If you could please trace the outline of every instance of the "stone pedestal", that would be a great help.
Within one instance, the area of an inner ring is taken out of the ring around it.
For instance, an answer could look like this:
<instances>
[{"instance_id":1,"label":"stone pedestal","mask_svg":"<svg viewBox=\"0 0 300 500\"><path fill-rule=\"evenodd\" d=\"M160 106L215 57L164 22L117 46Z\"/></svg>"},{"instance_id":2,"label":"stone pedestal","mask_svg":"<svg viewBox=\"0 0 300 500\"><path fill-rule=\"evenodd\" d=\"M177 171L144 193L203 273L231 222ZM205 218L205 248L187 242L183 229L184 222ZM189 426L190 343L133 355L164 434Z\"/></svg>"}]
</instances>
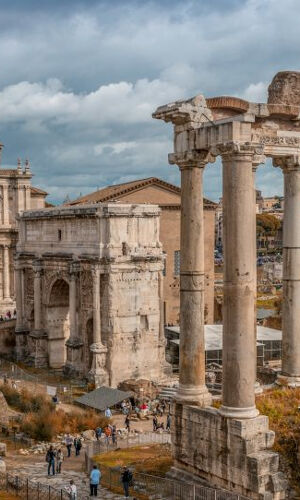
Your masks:
<instances>
[{"instance_id":1,"label":"stone pedestal","mask_svg":"<svg viewBox=\"0 0 300 500\"><path fill-rule=\"evenodd\" d=\"M109 375L105 368L106 362L107 351L107 347L100 343L94 343L90 345L90 349L93 354L92 368L89 373L89 379L95 384L96 388L103 386L109 386Z\"/></svg>"},{"instance_id":2,"label":"stone pedestal","mask_svg":"<svg viewBox=\"0 0 300 500\"><path fill-rule=\"evenodd\" d=\"M64 368L64 372L68 375L73 375L78 374L81 370L82 359L82 355L83 341L78 338L69 338L66 343L67 357L66 364Z\"/></svg>"},{"instance_id":3,"label":"stone pedestal","mask_svg":"<svg viewBox=\"0 0 300 500\"><path fill-rule=\"evenodd\" d=\"M35 330L29 333L28 342L28 347L30 362L36 367L48 367L48 337L46 332L42 330Z\"/></svg>"},{"instance_id":4,"label":"stone pedestal","mask_svg":"<svg viewBox=\"0 0 300 500\"><path fill-rule=\"evenodd\" d=\"M24 327L16 327L15 332L16 345L15 348L15 353L17 361L26 359L27 358L29 353L28 348L28 340L29 330L28 330Z\"/></svg>"},{"instance_id":5,"label":"stone pedestal","mask_svg":"<svg viewBox=\"0 0 300 500\"><path fill-rule=\"evenodd\" d=\"M214 408L203 408L173 403L171 411L174 424L172 428L172 442L175 461L172 475L178 479L195 477L205 484L230 490L254 500L270 499L275 500L285 498L284 493L287 484L282 474L278 472L279 460L279 455L271 450L275 435L268 427L268 417L262 415L249 419L229 419L223 416Z\"/></svg>"}]
</instances>

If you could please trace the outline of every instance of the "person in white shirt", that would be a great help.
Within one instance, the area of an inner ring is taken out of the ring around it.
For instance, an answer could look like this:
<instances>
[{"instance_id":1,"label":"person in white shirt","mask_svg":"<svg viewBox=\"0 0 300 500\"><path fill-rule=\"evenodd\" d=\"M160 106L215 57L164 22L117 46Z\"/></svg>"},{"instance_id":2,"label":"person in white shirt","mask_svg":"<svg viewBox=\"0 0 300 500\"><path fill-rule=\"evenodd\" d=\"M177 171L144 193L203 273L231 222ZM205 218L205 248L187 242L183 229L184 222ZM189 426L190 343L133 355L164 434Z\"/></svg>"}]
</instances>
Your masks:
<instances>
[{"instance_id":1,"label":"person in white shirt","mask_svg":"<svg viewBox=\"0 0 300 500\"><path fill-rule=\"evenodd\" d=\"M112 414L110 408L107 407L105 411L105 417L109 418L109 420L112 416Z\"/></svg>"},{"instance_id":2,"label":"person in white shirt","mask_svg":"<svg viewBox=\"0 0 300 500\"><path fill-rule=\"evenodd\" d=\"M76 485L75 485L73 480L70 481L70 486L67 486L66 489L69 494L70 498L70 500L77 500L77 489Z\"/></svg>"}]
</instances>

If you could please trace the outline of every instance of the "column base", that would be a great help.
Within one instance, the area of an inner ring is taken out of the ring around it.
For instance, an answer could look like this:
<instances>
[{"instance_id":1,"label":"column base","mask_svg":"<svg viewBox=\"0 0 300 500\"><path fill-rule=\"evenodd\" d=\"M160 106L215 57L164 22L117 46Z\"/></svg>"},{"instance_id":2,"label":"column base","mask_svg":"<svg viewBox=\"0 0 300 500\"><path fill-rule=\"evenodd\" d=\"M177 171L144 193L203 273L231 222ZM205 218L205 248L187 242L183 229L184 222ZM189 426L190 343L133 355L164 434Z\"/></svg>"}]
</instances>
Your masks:
<instances>
[{"instance_id":1,"label":"column base","mask_svg":"<svg viewBox=\"0 0 300 500\"><path fill-rule=\"evenodd\" d=\"M183 404L195 405L203 407L211 405L212 401L212 396L207 389L206 385L200 386L190 386L192 387L187 386L179 385L175 398L176 402Z\"/></svg>"},{"instance_id":2,"label":"column base","mask_svg":"<svg viewBox=\"0 0 300 500\"><path fill-rule=\"evenodd\" d=\"M65 343L67 350L67 358L66 363L64 367L64 372L69 376L75 375L81 372L81 350L84 343L78 338L69 338Z\"/></svg>"},{"instance_id":3,"label":"column base","mask_svg":"<svg viewBox=\"0 0 300 500\"><path fill-rule=\"evenodd\" d=\"M223 405L218 410L220 415L227 418L238 419L251 419L257 417L259 414L259 412L255 406L251 407L243 408L228 407Z\"/></svg>"},{"instance_id":4,"label":"column base","mask_svg":"<svg viewBox=\"0 0 300 500\"><path fill-rule=\"evenodd\" d=\"M92 367L88 375L89 380L94 383L96 388L103 386L109 386L109 374L105 368L106 364L107 351L108 351L107 347L100 343L94 343L90 345L90 349L93 355Z\"/></svg>"},{"instance_id":5,"label":"column base","mask_svg":"<svg viewBox=\"0 0 300 500\"><path fill-rule=\"evenodd\" d=\"M280 374L281 375L277 375L277 377L276 384L282 386L287 386L293 388L300 387L300 376L291 376Z\"/></svg>"},{"instance_id":6,"label":"column base","mask_svg":"<svg viewBox=\"0 0 300 500\"><path fill-rule=\"evenodd\" d=\"M28 338L29 363L33 365L34 367L39 368L43 368L48 366L48 337L46 331L42 330L34 330L29 333Z\"/></svg>"},{"instance_id":7,"label":"column base","mask_svg":"<svg viewBox=\"0 0 300 500\"><path fill-rule=\"evenodd\" d=\"M171 472L172 476L183 481L191 482L191 478L209 486L229 490L239 495L256 500L268 499L273 500L278 500L285 497L287 482L279 469L279 455L271 449L274 443L275 433L269 430L268 417L262 415L249 419L224 419L215 408L201 408L193 406L185 406L174 403L171 407L172 421L176 424L171 428L174 459L174 466Z\"/></svg>"}]
</instances>

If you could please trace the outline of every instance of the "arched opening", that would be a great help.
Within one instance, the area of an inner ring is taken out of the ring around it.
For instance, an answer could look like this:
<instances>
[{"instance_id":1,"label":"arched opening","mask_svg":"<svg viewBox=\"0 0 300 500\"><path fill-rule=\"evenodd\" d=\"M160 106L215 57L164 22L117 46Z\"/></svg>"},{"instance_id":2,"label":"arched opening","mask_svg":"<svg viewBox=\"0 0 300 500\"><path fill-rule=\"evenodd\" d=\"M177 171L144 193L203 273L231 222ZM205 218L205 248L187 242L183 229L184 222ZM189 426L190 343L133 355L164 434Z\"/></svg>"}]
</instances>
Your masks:
<instances>
[{"instance_id":1,"label":"arched opening","mask_svg":"<svg viewBox=\"0 0 300 500\"><path fill-rule=\"evenodd\" d=\"M90 347L93 342L93 318L91 318L87 321L86 328L86 344L87 348L86 359L87 360L89 369L90 369L92 365L92 361L93 355L90 349Z\"/></svg>"},{"instance_id":2,"label":"arched opening","mask_svg":"<svg viewBox=\"0 0 300 500\"><path fill-rule=\"evenodd\" d=\"M65 344L70 335L69 308L69 285L64 279L58 279L53 285L51 291L47 308L47 320L48 342L48 348L49 364L50 368L58 369L63 368L66 362L66 348Z\"/></svg>"}]
</instances>

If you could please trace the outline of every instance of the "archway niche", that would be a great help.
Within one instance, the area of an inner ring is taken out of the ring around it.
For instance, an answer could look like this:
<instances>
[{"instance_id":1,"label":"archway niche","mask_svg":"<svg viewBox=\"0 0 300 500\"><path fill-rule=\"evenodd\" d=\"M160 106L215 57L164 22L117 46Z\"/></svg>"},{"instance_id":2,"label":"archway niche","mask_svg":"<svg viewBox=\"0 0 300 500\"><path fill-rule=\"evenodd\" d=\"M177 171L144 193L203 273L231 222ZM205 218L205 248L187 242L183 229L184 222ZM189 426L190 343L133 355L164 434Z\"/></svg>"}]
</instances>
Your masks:
<instances>
[{"instance_id":1,"label":"archway niche","mask_svg":"<svg viewBox=\"0 0 300 500\"><path fill-rule=\"evenodd\" d=\"M69 285L64 279L58 279L53 285L51 291L47 308L47 320L48 342L48 346L49 368L60 369L64 367L66 362L66 348L65 344L70 335L69 304Z\"/></svg>"}]
</instances>

